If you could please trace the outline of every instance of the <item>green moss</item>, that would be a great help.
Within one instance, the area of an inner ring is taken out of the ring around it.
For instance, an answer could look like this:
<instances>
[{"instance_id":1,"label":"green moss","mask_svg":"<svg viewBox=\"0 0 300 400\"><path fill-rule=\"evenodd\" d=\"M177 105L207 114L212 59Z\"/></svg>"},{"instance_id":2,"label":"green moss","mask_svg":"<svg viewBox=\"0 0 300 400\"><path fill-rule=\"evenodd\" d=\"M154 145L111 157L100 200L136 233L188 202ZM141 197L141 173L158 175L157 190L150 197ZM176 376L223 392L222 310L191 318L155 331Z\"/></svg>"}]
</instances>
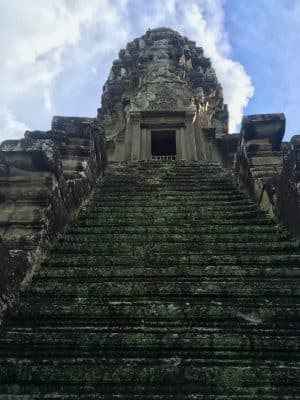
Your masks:
<instances>
[{"instance_id":1,"label":"green moss","mask_svg":"<svg viewBox=\"0 0 300 400\"><path fill-rule=\"evenodd\" d=\"M128 163L110 167L106 172L104 183L72 222L64 238L56 244L51 255L22 297L20 304L3 329L0 338L0 376L3 381L20 384L32 399L40 398L38 392L55 386L76 398L97 393L103 398L112 398L113 390L118 398L153 398L154 394L163 399L198 398L203 400L212 396L226 399L275 398L298 394L297 368L299 341L296 332L298 319L297 308L300 293L296 278L300 275L299 244L234 187L228 174L213 163L172 163L168 164Z\"/></svg>"}]
</instances>

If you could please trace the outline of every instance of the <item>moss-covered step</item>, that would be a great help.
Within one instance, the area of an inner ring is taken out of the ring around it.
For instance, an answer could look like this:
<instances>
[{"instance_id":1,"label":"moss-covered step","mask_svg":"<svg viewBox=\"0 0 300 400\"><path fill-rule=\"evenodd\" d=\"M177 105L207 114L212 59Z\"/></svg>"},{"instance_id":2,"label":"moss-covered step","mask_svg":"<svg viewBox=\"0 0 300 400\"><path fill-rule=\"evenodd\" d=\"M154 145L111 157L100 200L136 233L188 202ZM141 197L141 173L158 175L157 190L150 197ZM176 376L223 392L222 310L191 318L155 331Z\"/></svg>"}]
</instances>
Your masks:
<instances>
[{"instance_id":1,"label":"moss-covered step","mask_svg":"<svg viewBox=\"0 0 300 400\"><path fill-rule=\"evenodd\" d=\"M230 297L243 297L247 296L250 300L267 296L274 298L287 297L292 297L294 302L300 303L300 289L295 281L280 279L276 281L262 280L259 282L253 280L235 280L226 278L220 279L201 279L201 281L194 279L184 279L180 277L176 279L169 277L166 279L136 280L138 278L128 279L111 280L105 283L100 277L97 282L96 278L84 280L82 276L80 279L67 279L55 280L53 277L50 282L43 279L33 283L24 296L27 300L32 297L32 301L41 301L41 299L70 297L77 298L96 298L100 299L113 298L141 298L145 297L150 298L173 297L181 296L182 297L200 298L213 297L217 298Z\"/></svg>"},{"instance_id":2,"label":"moss-covered step","mask_svg":"<svg viewBox=\"0 0 300 400\"><path fill-rule=\"evenodd\" d=\"M67 283L68 280L79 280L82 282L92 280L93 282L110 280L111 279L119 280L131 278L135 278L139 280L147 278L162 280L167 279L171 280L175 278L186 280L192 279L196 281L200 279L204 282L212 278L223 279L244 279L244 288L248 283L247 279L251 280L253 283L258 282L262 283L271 279L270 285L275 286L278 284L278 280L288 280L287 285L289 288L289 281L292 288L300 277L300 268L296 266L284 266L280 265L274 266L258 266L250 264L241 266L228 264L222 265L208 265L200 268L196 265L176 266L160 266L154 265L146 267L140 265L132 266L116 265L112 268L111 266L77 266L74 268L62 265L55 266L48 266L44 265L32 282L45 282L44 285L53 280L59 280Z\"/></svg>"},{"instance_id":3,"label":"moss-covered step","mask_svg":"<svg viewBox=\"0 0 300 400\"><path fill-rule=\"evenodd\" d=\"M167 400L299 400L299 340L300 334L299 303L300 249L298 241L263 213L241 192L234 187L230 174L213 162L148 162L144 163L116 163L107 169L103 183L95 191L91 199L71 222L63 238L55 244L49 258L43 264L0 330L0 400L70 399Z\"/></svg>"}]
</instances>

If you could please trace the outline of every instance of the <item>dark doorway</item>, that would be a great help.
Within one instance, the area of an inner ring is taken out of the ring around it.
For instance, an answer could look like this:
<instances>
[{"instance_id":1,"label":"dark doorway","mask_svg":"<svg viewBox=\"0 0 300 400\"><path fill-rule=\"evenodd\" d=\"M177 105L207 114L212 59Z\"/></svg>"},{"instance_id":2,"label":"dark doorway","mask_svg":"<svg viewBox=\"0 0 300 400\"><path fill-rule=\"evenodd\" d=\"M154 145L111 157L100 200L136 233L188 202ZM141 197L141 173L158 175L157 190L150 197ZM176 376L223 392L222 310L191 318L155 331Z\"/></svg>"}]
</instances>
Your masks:
<instances>
[{"instance_id":1,"label":"dark doorway","mask_svg":"<svg viewBox=\"0 0 300 400\"><path fill-rule=\"evenodd\" d=\"M152 156L156 157L157 156L175 156L176 154L176 136L175 131L152 131L151 134L151 152Z\"/></svg>"}]
</instances>

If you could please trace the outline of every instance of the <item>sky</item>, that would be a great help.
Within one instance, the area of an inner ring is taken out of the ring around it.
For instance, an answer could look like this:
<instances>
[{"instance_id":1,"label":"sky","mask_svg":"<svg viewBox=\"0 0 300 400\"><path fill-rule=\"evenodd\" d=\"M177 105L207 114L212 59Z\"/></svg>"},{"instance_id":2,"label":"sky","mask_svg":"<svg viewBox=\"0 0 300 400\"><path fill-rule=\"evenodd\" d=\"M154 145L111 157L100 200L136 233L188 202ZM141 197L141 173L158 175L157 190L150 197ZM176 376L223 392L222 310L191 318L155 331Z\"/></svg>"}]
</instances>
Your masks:
<instances>
[{"instance_id":1,"label":"sky","mask_svg":"<svg viewBox=\"0 0 300 400\"><path fill-rule=\"evenodd\" d=\"M145 33L147 29L162 26L167 26L196 41L197 45L203 47L206 56L210 57L224 91L224 100L228 104L230 115L230 133L238 132L242 115L284 112L287 119L285 141L300 133L300 26L300 0L104 0L0 0L0 52L2 56L0 67L0 140L21 138L26 130L50 130L52 115L81 116L94 117L101 104L102 87L107 77L113 60L117 58L120 49L126 47L126 43Z\"/></svg>"}]
</instances>

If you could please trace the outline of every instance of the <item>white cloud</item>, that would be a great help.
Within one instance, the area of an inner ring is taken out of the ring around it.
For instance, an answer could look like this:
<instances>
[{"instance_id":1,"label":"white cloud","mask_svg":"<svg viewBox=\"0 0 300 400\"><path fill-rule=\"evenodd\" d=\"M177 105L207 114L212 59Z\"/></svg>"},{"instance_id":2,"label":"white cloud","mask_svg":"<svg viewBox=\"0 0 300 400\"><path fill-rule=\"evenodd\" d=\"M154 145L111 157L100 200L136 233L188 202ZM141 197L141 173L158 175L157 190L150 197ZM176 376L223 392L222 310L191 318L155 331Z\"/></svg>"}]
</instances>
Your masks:
<instances>
[{"instance_id":1,"label":"white cloud","mask_svg":"<svg viewBox=\"0 0 300 400\"><path fill-rule=\"evenodd\" d=\"M99 97L102 85L107 77L108 70L113 58L117 57L119 49L125 47L127 41L144 33L149 27L168 26L188 36L204 47L206 55L210 56L224 89L225 100L229 105L232 131L240 121L242 111L253 91L250 79L241 65L230 58L230 45L224 27L222 0L191 0L184 3L178 0L153 0L150 6L148 2L129 0L29 0L25 2L0 0L0 50L3 60L0 65L0 108L5 111L0 112L0 140L9 137L20 137L28 126L32 129L48 129L52 113L69 113L81 115L89 110L90 115L95 115L98 104L93 104L90 109L82 105Z\"/></svg>"},{"instance_id":2,"label":"white cloud","mask_svg":"<svg viewBox=\"0 0 300 400\"><path fill-rule=\"evenodd\" d=\"M39 119L39 112L29 109L29 103L38 105L39 111L48 117L53 112L52 95L52 89L58 76L64 69L68 62L65 58L67 52L79 45L83 37L88 34L88 30L96 27L99 33L108 36L111 30L116 30L120 26L121 12L126 8L126 1L122 1L118 7L107 0L90 0L86 2L78 0L29 0L23 2L0 0L0 20L1 32L0 51L4 61L0 65L0 108L7 111L1 113L0 118L2 119L0 135L0 139L5 139L9 133L3 129L10 120L10 131L9 135L13 135L13 126L15 126L15 136L20 137L22 127L27 127L26 119L30 125L34 125L34 118ZM23 106L28 109L28 116L24 116ZM13 117L8 119L8 112ZM95 43L90 43L92 49Z\"/></svg>"},{"instance_id":3,"label":"white cloud","mask_svg":"<svg viewBox=\"0 0 300 400\"><path fill-rule=\"evenodd\" d=\"M13 114L9 109L4 108L0 110L0 132L2 132L3 138L4 139L14 139L17 137L22 136L26 129L27 130L28 130L28 126L24 123L17 120Z\"/></svg>"}]
</instances>

